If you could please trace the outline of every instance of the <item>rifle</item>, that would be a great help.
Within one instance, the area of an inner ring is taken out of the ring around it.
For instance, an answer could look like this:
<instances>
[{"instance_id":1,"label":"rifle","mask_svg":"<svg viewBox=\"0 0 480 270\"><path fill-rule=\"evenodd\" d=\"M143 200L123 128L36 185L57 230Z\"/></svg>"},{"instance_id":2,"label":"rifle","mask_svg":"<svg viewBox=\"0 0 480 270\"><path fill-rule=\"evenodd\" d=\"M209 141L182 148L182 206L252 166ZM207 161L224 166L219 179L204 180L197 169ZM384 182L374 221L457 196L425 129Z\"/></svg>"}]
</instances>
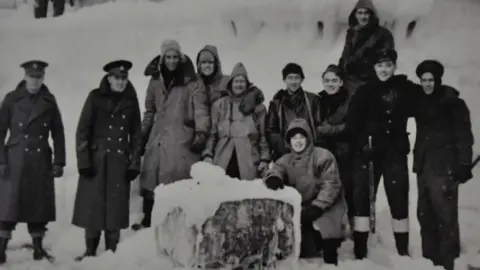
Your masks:
<instances>
[{"instance_id":1,"label":"rifle","mask_svg":"<svg viewBox=\"0 0 480 270\"><path fill-rule=\"evenodd\" d=\"M375 184L374 165L373 160L369 160L368 168L369 197L369 215L370 229L371 233L375 233L376 229L376 213L375 206L376 202L375 197ZM373 149L372 138L370 135L368 138L368 146L371 152Z\"/></svg>"}]
</instances>

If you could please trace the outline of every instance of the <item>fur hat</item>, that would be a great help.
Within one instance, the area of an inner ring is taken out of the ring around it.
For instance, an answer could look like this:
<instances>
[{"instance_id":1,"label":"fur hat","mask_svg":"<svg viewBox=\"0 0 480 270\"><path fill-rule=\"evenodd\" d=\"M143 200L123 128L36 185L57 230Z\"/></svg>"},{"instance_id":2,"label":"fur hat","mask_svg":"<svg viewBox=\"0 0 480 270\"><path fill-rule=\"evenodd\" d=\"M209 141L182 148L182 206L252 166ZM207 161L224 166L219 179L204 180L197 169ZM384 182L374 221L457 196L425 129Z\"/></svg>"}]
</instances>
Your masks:
<instances>
[{"instance_id":1,"label":"fur hat","mask_svg":"<svg viewBox=\"0 0 480 270\"><path fill-rule=\"evenodd\" d=\"M439 62L440 61L428 59L430 60L425 60L418 65L416 69L416 75L420 78L424 73L429 72L433 75L435 79L440 79L443 77L444 73L444 66Z\"/></svg>"},{"instance_id":2,"label":"fur hat","mask_svg":"<svg viewBox=\"0 0 480 270\"><path fill-rule=\"evenodd\" d=\"M299 65L295 63L288 63L282 70L282 76L284 81L288 74L299 74L303 80L305 78L302 67Z\"/></svg>"},{"instance_id":3,"label":"fur hat","mask_svg":"<svg viewBox=\"0 0 480 270\"><path fill-rule=\"evenodd\" d=\"M379 63L385 61L391 61L394 63L396 63L398 56L397 52L393 49L382 49L377 51L376 51L373 56L373 62L374 64Z\"/></svg>"}]
</instances>

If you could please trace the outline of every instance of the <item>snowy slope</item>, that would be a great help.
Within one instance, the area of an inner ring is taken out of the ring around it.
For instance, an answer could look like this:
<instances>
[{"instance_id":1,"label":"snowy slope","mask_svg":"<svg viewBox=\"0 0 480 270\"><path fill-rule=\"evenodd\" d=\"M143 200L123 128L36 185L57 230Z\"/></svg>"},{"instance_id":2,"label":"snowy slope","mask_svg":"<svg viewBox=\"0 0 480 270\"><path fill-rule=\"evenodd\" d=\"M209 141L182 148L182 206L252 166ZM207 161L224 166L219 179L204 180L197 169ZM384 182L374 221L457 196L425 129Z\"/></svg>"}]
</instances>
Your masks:
<instances>
[{"instance_id":1,"label":"snowy slope","mask_svg":"<svg viewBox=\"0 0 480 270\"><path fill-rule=\"evenodd\" d=\"M135 63L130 76L142 101L148 80L143 75L144 66L159 52L161 41L166 38L176 38L191 57L206 43L217 44L225 72L229 72L237 61L243 61L253 82L263 89L268 99L282 86L281 69L287 62L295 61L303 65L306 75L305 88L316 93L321 90L321 73L328 64L337 62L344 40L320 40L312 36L312 27L308 23L322 10L311 1L297 1L298 6L287 0L241 1L207 0L172 0L157 4L145 1L121 1L86 8L59 18L43 20L33 20L28 6L22 7L16 14L0 15L0 96L13 89L24 73L18 66L21 62L33 58L40 58L50 63L45 81L58 99L65 123L68 149L66 176L56 181L58 222L51 224L46 243L59 260L54 267L44 262L32 264L30 251L17 249L24 243L30 241L24 225L18 226L8 252L8 269L134 269L160 269L161 262L155 259L151 232L146 231L132 237L132 231L123 232L124 241L117 256L94 259L78 265L73 262L73 257L83 252L83 231L70 225L77 180L74 151L74 134L79 112L89 90L97 86L103 74L101 68L105 62L118 58L127 58ZM447 69L444 82L458 88L469 105L473 117L480 114L480 108L475 103L480 97L478 90L480 86L480 56L476 51L479 46L480 4L479 0L435 0L435 5L419 22L418 31L410 41L396 40L399 51L399 72L407 73L415 82L414 69L421 60L432 57L445 62ZM480 182L473 180L461 189L460 208L462 243L467 253L480 247L479 229L480 225ZM428 261L403 262L391 254L394 250L391 234L389 214L384 193L381 188L377 205L380 234L384 242L372 250L371 259L380 270L385 266L398 265L402 268L428 269ZM413 257L420 257L418 224L416 220L416 178L411 174L411 218ZM351 261L351 242L345 242L343 248L341 269L375 269L368 261L360 265ZM226 22L234 12L243 32L236 40ZM421 8L413 9L405 3L399 11L406 18L415 14ZM270 25L261 31L255 23L260 17L268 22L278 22L279 27ZM138 198L134 196L132 207L134 219L139 208ZM474 133L480 135L480 124L474 120ZM415 129L414 123L409 124L413 143ZM464 266L466 255L459 260L458 266ZM276 6L278 13L266 12ZM305 269L316 269L314 265L305 265ZM329 0L316 3L331 4ZM402 0L410 6L412 1ZM200 2L206 6L198 8ZM480 179L480 169L476 173ZM288 16L293 13L301 16ZM475 145L476 154L480 151ZM296 12L284 12L288 9Z\"/></svg>"}]
</instances>

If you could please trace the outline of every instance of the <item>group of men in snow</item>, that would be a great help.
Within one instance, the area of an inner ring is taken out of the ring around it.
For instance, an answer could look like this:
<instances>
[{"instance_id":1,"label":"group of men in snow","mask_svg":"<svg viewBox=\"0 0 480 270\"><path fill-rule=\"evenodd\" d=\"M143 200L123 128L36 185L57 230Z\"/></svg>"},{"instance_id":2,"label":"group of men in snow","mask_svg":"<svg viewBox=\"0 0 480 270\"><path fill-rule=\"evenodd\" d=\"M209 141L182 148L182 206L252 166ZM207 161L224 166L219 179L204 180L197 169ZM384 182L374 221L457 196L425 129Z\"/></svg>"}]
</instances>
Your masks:
<instances>
[{"instance_id":1,"label":"group of men in snow","mask_svg":"<svg viewBox=\"0 0 480 270\"><path fill-rule=\"evenodd\" d=\"M288 63L281 72L285 88L277 92L266 109L262 91L251 82L244 64L238 63L229 76L223 74L220 58L216 46L208 45L200 50L196 58L197 69L175 40L165 40L161 46L161 54L153 59L146 68L145 75L151 77L146 95L145 110L142 120L135 88L127 78L133 63L125 60L114 61L104 66L105 75L98 87L89 93L82 109L76 132L77 167L80 175L74 209L73 224L85 229L86 251L78 260L95 255L104 230L106 250L115 251L120 238L120 230L129 227L130 182L139 176L142 190L144 216L141 222L131 225L134 230L150 227L155 187L188 178L191 165L202 160L222 167L229 176L247 180L263 177L267 187L274 190L289 186L297 189L302 196L301 229L301 257L306 258L322 255L326 263L337 264L337 250L345 236L345 213L347 212L353 232L355 258L366 258L369 232L369 169L373 169L375 192L382 175L393 220L394 237L398 253L403 256L409 256L408 194L409 190L407 156L411 149L406 126L408 118L414 117L417 124L413 171L417 174L419 195L418 216L421 227L423 256L448 270L454 270L454 260L460 253L458 216L458 185L471 179L473 138L468 108L455 89L442 83L444 66L436 60L425 60L415 69L421 84L412 83L405 75L395 75L397 55L391 33L379 25L372 1L360 0L351 14L345 47L338 65L329 65L322 75L324 90L317 94L304 90L301 85L305 77L301 65ZM31 61L22 65L25 69L25 77L15 90L7 94L0 107L0 263L5 263L7 245L16 222L26 222L33 241L34 259L51 258L42 245L47 223L55 220L54 177L62 177L65 164L65 145L63 125L55 98L43 83L46 62ZM54 140L53 153L48 143L49 132Z\"/></svg>"}]
</instances>

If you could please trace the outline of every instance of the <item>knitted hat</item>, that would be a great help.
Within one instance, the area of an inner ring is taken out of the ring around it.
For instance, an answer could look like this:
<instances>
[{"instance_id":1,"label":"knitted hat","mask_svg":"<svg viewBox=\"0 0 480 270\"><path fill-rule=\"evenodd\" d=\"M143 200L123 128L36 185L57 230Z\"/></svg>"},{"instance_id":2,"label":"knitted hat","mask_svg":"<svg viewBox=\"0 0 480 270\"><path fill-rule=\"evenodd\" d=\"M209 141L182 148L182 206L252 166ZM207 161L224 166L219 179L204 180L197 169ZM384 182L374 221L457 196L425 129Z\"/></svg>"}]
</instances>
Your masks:
<instances>
[{"instance_id":1,"label":"knitted hat","mask_svg":"<svg viewBox=\"0 0 480 270\"><path fill-rule=\"evenodd\" d=\"M161 45L161 55L164 55L167 51L174 50L181 54L181 48L179 44L176 40L171 40L167 39L166 41L165 39Z\"/></svg>"},{"instance_id":2,"label":"knitted hat","mask_svg":"<svg viewBox=\"0 0 480 270\"><path fill-rule=\"evenodd\" d=\"M341 79L343 80L344 79L344 75L343 71L339 66L332 64L330 64L325 70L322 75L323 78L327 73L331 72L333 73Z\"/></svg>"},{"instance_id":3,"label":"knitted hat","mask_svg":"<svg viewBox=\"0 0 480 270\"><path fill-rule=\"evenodd\" d=\"M416 69L416 75L420 78L424 73L429 72L433 75L435 79L440 79L443 77L444 73L444 67L439 61L435 60L425 60L419 64Z\"/></svg>"},{"instance_id":4,"label":"knitted hat","mask_svg":"<svg viewBox=\"0 0 480 270\"><path fill-rule=\"evenodd\" d=\"M248 81L248 74L246 69L242 62L238 62L234 67L230 76L230 80L233 80L235 77L240 76L244 76Z\"/></svg>"},{"instance_id":5,"label":"knitted hat","mask_svg":"<svg viewBox=\"0 0 480 270\"><path fill-rule=\"evenodd\" d=\"M299 65L295 63L288 63L282 70L282 76L284 81L288 74L299 74L303 80L305 78L302 67Z\"/></svg>"}]
</instances>

